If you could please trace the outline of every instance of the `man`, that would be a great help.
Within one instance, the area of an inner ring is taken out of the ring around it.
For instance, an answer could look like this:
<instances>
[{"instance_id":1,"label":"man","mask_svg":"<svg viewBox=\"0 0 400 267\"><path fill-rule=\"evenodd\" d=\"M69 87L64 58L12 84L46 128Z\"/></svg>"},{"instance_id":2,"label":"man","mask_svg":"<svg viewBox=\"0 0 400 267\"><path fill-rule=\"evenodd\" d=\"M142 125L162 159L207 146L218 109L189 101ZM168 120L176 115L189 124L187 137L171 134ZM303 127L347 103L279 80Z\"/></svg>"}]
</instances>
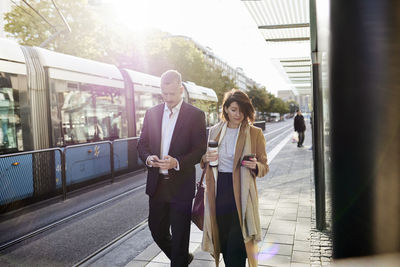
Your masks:
<instances>
[{"instance_id":1,"label":"man","mask_svg":"<svg viewBox=\"0 0 400 267\"><path fill-rule=\"evenodd\" d=\"M297 133L298 131L298 143L297 147L303 147L304 137L304 132L306 129L306 128L303 115L302 115L300 110L297 110L297 114L294 119L294 129Z\"/></svg>"},{"instance_id":2,"label":"man","mask_svg":"<svg viewBox=\"0 0 400 267\"><path fill-rule=\"evenodd\" d=\"M141 159L146 163L148 170L146 192L149 196L149 213L148 224L154 240L171 261L171 266L187 266L193 259L193 254L188 254L191 216L192 201L195 195L195 164L200 162L201 156L205 153L207 144L206 136L205 115L202 111L182 101L183 89L180 73L174 70L169 70L161 75L161 88L164 104L157 105L146 112L142 131L138 145L138 151Z\"/></svg>"}]
</instances>

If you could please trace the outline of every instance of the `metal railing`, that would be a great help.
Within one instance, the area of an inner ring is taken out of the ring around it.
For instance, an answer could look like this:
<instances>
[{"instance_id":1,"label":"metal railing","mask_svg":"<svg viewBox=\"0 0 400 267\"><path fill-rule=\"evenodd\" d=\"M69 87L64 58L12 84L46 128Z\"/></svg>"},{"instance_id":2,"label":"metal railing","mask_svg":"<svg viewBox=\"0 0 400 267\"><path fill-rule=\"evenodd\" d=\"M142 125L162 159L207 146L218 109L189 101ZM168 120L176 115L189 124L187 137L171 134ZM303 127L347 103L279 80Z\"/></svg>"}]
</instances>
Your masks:
<instances>
[{"instance_id":1,"label":"metal railing","mask_svg":"<svg viewBox=\"0 0 400 267\"><path fill-rule=\"evenodd\" d=\"M20 156L37 154L45 152L58 151L60 154L61 163L62 171L61 170L62 176L62 186L64 201L66 199L64 196L66 196L66 180L65 163L65 159L62 148L56 147L56 148L52 148L36 150L31 151L21 152L3 155L0 155L0 159L5 158ZM12 164L15 166L20 165L18 164L20 163L16 162Z\"/></svg>"},{"instance_id":2,"label":"metal railing","mask_svg":"<svg viewBox=\"0 0 400 267\"><path fill-rule=\"evenodd\" d=\"M110 148L110 167L111 183L114 183L115 178L114 155L114 143L125 141L138 140L140 137L131 137L127 138L116 139L112 141L103 141L87 143L82 144L70 145L63 148L58 147L45 149L36 150L16 153L8 154L4 155L0 155L0 159L5 158L34 154L46 152L57 151L60 153L61 164L62 186L62 199L66 201L67 195L67 170L66 166L67 160L67 152L75 148L90 146L97 145L108 144ZM16 163L17 166L20 163Z\"/></svg>"}]
</instances>

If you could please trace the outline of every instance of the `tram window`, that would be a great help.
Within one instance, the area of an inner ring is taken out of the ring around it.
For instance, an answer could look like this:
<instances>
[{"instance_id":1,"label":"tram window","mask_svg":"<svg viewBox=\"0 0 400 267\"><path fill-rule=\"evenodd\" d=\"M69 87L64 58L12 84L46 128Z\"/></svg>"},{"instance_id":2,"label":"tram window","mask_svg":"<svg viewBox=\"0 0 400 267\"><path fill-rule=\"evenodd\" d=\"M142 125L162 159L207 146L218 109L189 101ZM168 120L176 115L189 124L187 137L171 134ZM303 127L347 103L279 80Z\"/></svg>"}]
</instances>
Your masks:
<instances>
[{"instance_id":1,"label":"tram window","mask_svg":"<svg viewBox=\"0 0 400 267\"><path fill-rule=\"evenodd\" d=\"M65 145L106 140L110 140L127 137L127 125L125 96L123 90L99 85L66 82L59 80L54 83L53 94L56 92L57 106L59 113L61 125L61 132L53 134L57 137L57 145ZM58 120L54 120L56 124Z\"/></svg>"},{"instance_id":2,"label":"tram window","mask_svg":"<svg viewBox=\"0 0 400 267\"><path fill-rule=\"evenodd\" d=\"M0 154L15 152L23 150L23 140L21 122L20 113L19 92L21 88L19 85L23 82L22 77L26 83L25 76L0 72Z\"/></svg>"},{"instance_id":3,"label":"tram window","mask_svg":"<svg viewBox=\"0 0 400 267\"><path fill-rule=\"evenodd\" d=\"M217 102L209 101L208 100L192 99L190 103L200 109L205 113L206 121L206 126L209 127L215 125L218 121Z\"/></svg>"},{"instance_id":4,"label":"tram window","mask_svg":"<svg viewBox=\"0 0 400 267\"><path fill-rule=\"evenodd\" d=\"M137 92L136 90L135 95L135 102L136 124L136 136L139 136L142 128L145 114L148 109L163 102L160 94L149 93L145 92Z\"/></svg>"}]
</instances>

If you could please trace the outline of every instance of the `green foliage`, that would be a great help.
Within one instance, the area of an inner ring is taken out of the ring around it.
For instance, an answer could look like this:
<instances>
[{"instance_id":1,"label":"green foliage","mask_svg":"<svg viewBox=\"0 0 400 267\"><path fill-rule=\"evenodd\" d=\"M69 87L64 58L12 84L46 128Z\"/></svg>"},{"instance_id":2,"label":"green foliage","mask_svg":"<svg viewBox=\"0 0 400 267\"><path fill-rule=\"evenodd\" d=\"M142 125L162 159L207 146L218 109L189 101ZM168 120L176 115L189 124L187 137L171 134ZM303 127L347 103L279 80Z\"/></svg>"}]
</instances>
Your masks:
<instances>
[{"instance_id":1,"label":"green foliage","mask_svg":"<svg viewBox=\"0 0 400 267\"><path fill-rule=\"evenodd\" d=\"M289 112L291 113L295 113L298 108L299 110L299 104L294 100L289 100L288 99L287 104L289 108Z\"/></svg>"},{"instance_id":2,"label":"green foliage","mask_svg":"<svg viewBox=\"0 0 400 267\"><path fill-rule=\"evenodd\" d=\"M183 80L189 80L197 83L201 83L206 71L206 66L203 54L195 47L194 43L184 38L178 37L174 38L167 35L156 42L152 41L152 46L148 46L148 52L147 57L149 61L149 71L155 75L159 75L168 69L175 69L181 72Z\"/></svg>"},{"instance_id":3,"label":"green foliage","mask_svg":"<svg viewBox=\"0 0 400 267\"><path fill-rule=\"evenodd\" d=\"M211 88L216 92L218 99L218 105L221 106L223 101L223 98L225 93L233 88L237 88L237 86L233 79L232 79L228 76L226 76L220 68L214 67L208 65L208 67L205 74L202 78L202 82L203 86Z\"/></svg>"},{"instance_id":4,"label":"green foliage","mask_svg":"<svg viewBox=\"0 0 400 267\"><path fill-rule=\"evenodd\" d=\"M259 88L255 86L248 88L249 89L247 93L249 97L252 101L252 103L256 110L260 112L264 112L267 111L270 101L270 99L266 90L264 87Z\"/></svg>"},{"instance_id":5,"label":"green foliage","mask_svg":"<svg viewBox=\"0 0 400 267\"><path fill-rule=\"evenodd\" d=\"M87 58L101 60L106 54L106 48L109 44L108 33L104 31L105 26L101 21L92 8L88 8L87 1L83 0L67 1L69 0L58 0L57 4L71 28L72 32L62 34L49 44L48 48L59 52ZM32 46L38 46L54 33L66 27L54 7L50 0L32 0L28 2L48 21L56 28L53 28L48 24L32 10L21 2L19 7L14 6L10 12L5 14L4 18L6 22L4 28L8 35L18 40L20 44Z\"/></svg>"},{"instance_id":6,"label":"green foliage","mask_svg":"<svg viewBox=\"0 0 400 267\"><path fill-rule=\"evenodd\" d=\"M270 112L277 112L281 114L289 113L289 107L288 103L283 101L282 99L278 98L271 94L269 94L271 100L270 103L269 107L267 111Z\"/></svg>"}]
</instances>

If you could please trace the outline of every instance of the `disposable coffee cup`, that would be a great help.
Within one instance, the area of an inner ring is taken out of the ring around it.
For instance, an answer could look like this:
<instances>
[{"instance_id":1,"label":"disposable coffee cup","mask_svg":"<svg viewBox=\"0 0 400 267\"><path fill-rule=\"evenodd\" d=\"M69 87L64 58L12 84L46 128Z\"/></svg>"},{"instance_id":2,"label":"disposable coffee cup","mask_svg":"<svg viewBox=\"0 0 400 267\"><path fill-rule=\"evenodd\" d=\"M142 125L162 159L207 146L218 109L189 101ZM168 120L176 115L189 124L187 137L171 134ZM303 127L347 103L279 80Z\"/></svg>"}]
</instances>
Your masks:
<instances>
[{"instance_id":1,"label":"disposable coffee cup","mask_svg":"<svg viewBox=\"0 0 400 267\"><path fill-rule=\"evenodd\" d=\"M218 142L214 140L210 140L208 143L208 150L213 152L214 151L218 152ZM217 167L218 165L218 159L214 161L210 161L209 164L212 167Z\"/></svg>"}]
</instances>

